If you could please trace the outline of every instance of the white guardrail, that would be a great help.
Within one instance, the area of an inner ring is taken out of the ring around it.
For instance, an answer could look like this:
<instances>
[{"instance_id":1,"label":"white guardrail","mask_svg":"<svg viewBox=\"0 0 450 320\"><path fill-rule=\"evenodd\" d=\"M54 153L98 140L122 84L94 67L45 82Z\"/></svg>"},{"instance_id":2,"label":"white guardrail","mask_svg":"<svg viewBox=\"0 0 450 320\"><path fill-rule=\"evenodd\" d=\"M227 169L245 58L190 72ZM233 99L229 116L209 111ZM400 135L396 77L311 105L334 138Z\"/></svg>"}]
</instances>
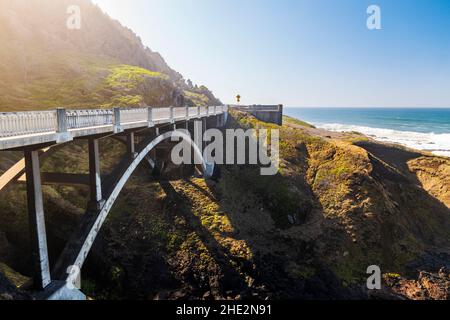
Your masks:
<instances>
[{"instance_id":1,"label":"white guardrail","mask_svg":"<svg viewBox=\"0 0 450 320\"><path fill-rule=\"evenodd\" d=\"M0 113L0 137L8 137L39 133L54 131L57 125L57 116L56 111L40 111L38 112L26 112L4 113Z\"/></svg>"},{"instance_id":2,"label":"white guardrail","mask_svg":"<svg viewBox=\"0 0 450 320\"><path fill-rule=\"evenodd\" d=\"M137 127L152 126L156 123L172 123L177 121L203 117L220 114L229 111L227 106L211 107L154 108L151 107L143 108L116 108L112 109L72 110L59 109L50 111L40 111L22 112L0 113L0 139L46 133L55 133L68 132L86 128L93 128L106 126L125 127L130 124L137 124Z\"/></svg>"},{"instance_id":3,"label":"white guardrail","mask_svg":"<svg viewBox=\"0 0 450 320\"><path fill-rule=\"evenodd\" d=\"M70 110L66 111L67 123L67 127L69 130L74 129L86 127L90 127L103 126L108 125L113 123L113 110Z\"/></svg>"}]
</instances>

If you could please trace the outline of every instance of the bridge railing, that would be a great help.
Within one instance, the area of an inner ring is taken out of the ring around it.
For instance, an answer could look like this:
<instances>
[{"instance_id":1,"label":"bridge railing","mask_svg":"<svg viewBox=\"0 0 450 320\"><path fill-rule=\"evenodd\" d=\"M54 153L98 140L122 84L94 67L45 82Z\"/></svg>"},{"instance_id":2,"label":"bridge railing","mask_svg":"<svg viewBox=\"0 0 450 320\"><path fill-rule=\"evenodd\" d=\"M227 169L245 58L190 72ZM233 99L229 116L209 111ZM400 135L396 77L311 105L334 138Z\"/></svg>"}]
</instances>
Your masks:
<instances>
[{"instance_id":1,"label":"bridge railing","mask_svg":"<svg viewBox=\"0 0 450 320\"><path fill-rule=\"evenodd\" d=\"M283 111L282 110L282 105L231 105L230 108L235 109L242 111L249 111L247 112L256 111L275 112Z\"/></svg>"},{"instance_id":2,"label":"bridge railing","mask_svg":"<svg viewBox=\"0 0 450 320\"><path fill-rule=\"evenodd\" d=\"M120 111L120 124L139 122L147 121L148 119L148 108L121 108Z\"/></svg>"},{"instance_id":3,"label":"bridge railing","mask_svg":"<svg viewBox=\"0 0 450 320\"><path fill-rule=\"evenodd\" d=\"M185 119L187 117L186 110L188 110L184 107L181 107L177 108L173 108L173 117L175 120L178 119Z\"/></svg>"},{"instance_id":4,"label":"bridge railing","mask_svg":"<svg viewBox=\"0 0 450 320\"><path fill-rule=\"evenodd\" d=\"M171 113L171 112L170 108L153 108L152 111L152 120L155 121L159 121L166 120L170 119Z\"/></svg>"},{"instance_id":5,"label":"bridge railing","mask_svg":"<svg viewBox=\"0 0 450 320\"><path fill-rule=\"evenodd\" d=\"M225 108L234 109L252 114L253 116L262 121L269 123L273 123L281 126L283 123L283 110L284 108L282 104L278 105L231 105Z\"/></svg>"},{"instance_id":6,"label":"bridge railing","mask_svg":"<svg viewBox=\"0 0 450 320\"><path fill-rule=\"evenodd\" d=\"M188 113L189 117L195 117L199 115L199 110L201 110L197 107L190 107Z\"/></svg>"},{"instance_id":7,"label":"bridge railing","mask_svg":"<svg viewBox=\"0 0 450 320\"><path fill-rule=\"evenodd\" d=\"M113 110L67 110L66 113L67 123L67 127L69 130L109 125L113 124Z\"/></svg>"},{"instance_id":8,"label":"bridge railing","mask_svg":"<svg viewBox=\"0 0 450 320\"><path fill-rule=\"evenodd\" d=\"M24 141L11 142L11 138L25 136L30 136L40 134L58 134L57 142L71 137L63 134L73 131L78 136L83 135L82 129L89 129L97 130L103 127L112 126L114 131L124 125L128 128L140 126L140 123L157 123L175 121L213 115L227 111L227 106L221 106L207 107L202 107L148 108L127 108L72 110L61 109L45 111L17 112L0 112L0 140L2 148L7 148L4 146L19 145ZM39 135L39 137L34 137L35 141L44 142L53 141ZM110 128L102 128L105 132ZM30 143L30 139L25 143Z\"/></svg>"},{"instance_id":9,"label":"bridge railing","mask_svg":"<svg viewBox=\"0 0 450 320\"><path fill-rule=\"evenodd\" d=\"M56 111L51 111L27 112L0 113L0 138L40 133L56 131L57 121Z\"/></svg>"}]
</instances>

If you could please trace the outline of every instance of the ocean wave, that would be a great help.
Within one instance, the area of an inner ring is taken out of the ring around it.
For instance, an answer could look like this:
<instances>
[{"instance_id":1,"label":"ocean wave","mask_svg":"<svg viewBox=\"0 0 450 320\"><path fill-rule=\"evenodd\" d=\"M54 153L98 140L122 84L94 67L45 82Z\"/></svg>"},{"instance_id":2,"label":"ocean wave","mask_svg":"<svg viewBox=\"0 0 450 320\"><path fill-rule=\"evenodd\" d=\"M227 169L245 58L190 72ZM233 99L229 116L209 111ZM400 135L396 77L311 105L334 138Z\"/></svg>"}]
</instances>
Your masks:
<instances>
[{"instance_id":1,"label":"ocean wave","mask_svg":"<svg viewBox=\"0 0 450 320\"><path fill-rule=\"evenodd\" d=\"M325 124L315 123L316 127L337 132L360 132L378 141L393 143L397 143L412 148L420 150L432 152L433 154L450 157L450 133L444 133L440 134L434 133L424 133L408 131L402 131L391 129L376 128L354 125L339 124L335 123L329 124Z\"/></svg>"}]
</instances>

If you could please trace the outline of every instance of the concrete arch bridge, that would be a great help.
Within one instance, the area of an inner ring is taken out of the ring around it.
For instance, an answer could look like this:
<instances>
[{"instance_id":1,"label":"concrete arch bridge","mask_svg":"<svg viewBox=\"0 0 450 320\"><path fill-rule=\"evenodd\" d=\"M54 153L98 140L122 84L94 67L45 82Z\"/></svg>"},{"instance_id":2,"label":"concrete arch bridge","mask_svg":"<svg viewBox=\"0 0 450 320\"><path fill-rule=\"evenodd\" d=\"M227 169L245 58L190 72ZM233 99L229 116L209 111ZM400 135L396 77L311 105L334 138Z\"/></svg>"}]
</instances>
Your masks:
<instances>
[{"instance_id":1,"label":"concrete arch bridge","mask_svg":"<svg viewBox=\"0 0 450 320\"><path fill-rule=\"evenodd\" d=\"M155 151L157 147L175 136L190 144L203 174L207 178L213 174L214 164L206 162L202 154L203 142L194 142L189 134L178 129L188 130L191 134L211 128L219 128L224 126L227 120L228 106L214 106L212 107L156 108L116 108L108 110L57 110L10 113L0 113L0 151L16 150L24 152L24 158L13 166L0 177L0 191L15 181L26 182L28 213L29 217L34 273L34 287L38 293L38 298L47 299L83 299L84 295L72 286L74 279L74 273L81 269L104 222L122 189L140 163L147 162L153 167L158 165L159 160ZM90 185L90 198L87 212L51 270L49 261L42 191L42 184ZM56 151L60 146L79 139L88 139L89 159L89 174L85 175L66 173L40 172L40 160ZM107 178L102 180L100 169L99 141L107 137L119 138L127 147L127 151L120 163Z\"/></svg>"}]
</instances>

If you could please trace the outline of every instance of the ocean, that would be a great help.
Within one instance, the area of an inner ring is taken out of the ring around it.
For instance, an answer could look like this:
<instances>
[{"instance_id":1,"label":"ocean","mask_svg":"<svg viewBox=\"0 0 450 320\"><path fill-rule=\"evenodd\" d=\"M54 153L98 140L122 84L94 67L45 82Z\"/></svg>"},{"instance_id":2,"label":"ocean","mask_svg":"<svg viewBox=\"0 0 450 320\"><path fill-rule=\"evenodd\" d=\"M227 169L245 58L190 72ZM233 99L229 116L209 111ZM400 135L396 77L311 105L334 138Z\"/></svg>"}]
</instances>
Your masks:
<instances>
[{"instance_id":1,"label":"ocean","mask_svg":"<svg viewBox=\"0 0 450 320\"><path fill-rule=\"evenodd\" d=\"M409 147L421 150L429 151L437 155L446 156L450 157L450 109L424 108L304 108L293 108L285 107L284 114L308 122L316 127L338 132L357 131L371 137L378 141L396 143Z\"/></svg>"}]
</instances>

